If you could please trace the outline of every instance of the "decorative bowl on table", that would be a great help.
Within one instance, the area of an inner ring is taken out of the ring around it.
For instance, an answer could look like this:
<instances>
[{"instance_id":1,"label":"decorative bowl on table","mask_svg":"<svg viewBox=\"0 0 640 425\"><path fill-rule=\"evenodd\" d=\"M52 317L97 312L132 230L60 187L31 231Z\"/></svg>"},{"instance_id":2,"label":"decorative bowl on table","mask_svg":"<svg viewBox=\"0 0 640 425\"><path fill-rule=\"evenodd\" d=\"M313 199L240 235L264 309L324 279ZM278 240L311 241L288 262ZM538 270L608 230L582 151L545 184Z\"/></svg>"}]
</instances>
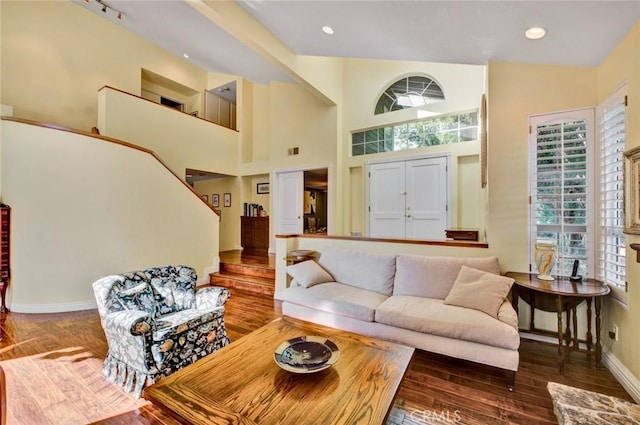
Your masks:
<instances>
[{"instance_id":1,"label":"decorative bowl on table","mask_svg":"<svg viewBox=\"0 0 640 425\"><path fill-rule=\"evenodd\" d=\"M306 258L307 257L314 253L314 250L291 250L293 251L289 251L288 255L300 259Z\"/></svg>"},{"instance_id":2,"label":"decorative bowl on table","mask_svg":"<svg viewBox=\"0 0 640 425\"><path fill-rule=\"evenodd\" d=\"M304 374L312 373L327 369L333 365L338 360L340 353L338 348L335 343L328 339L320 336L300 336L283 342L274 350L274 359L277 365L283 369L290 372Z\"/></svg>"}]
</instances>

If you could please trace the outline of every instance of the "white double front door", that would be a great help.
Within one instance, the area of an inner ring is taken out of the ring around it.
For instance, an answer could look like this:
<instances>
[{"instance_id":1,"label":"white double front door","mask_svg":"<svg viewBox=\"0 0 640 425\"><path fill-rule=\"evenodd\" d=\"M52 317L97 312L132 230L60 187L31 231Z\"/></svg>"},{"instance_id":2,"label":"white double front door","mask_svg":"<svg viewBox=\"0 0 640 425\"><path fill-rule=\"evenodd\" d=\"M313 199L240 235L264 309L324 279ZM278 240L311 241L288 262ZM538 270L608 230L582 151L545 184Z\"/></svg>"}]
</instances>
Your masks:
<instances>
[{"instance_id":1,"label":"white double front door","mask_svg":"<svg viewBox=\"0 0 640 425\"><path fill-rule=\"evenodd\" d=\"M449 184L448 179L448 156L370 164L368 184L369 192L369 236L381 238L416 239L445 239L445 230L449 224L448 201Z\"/></svg>"}]
</instances>

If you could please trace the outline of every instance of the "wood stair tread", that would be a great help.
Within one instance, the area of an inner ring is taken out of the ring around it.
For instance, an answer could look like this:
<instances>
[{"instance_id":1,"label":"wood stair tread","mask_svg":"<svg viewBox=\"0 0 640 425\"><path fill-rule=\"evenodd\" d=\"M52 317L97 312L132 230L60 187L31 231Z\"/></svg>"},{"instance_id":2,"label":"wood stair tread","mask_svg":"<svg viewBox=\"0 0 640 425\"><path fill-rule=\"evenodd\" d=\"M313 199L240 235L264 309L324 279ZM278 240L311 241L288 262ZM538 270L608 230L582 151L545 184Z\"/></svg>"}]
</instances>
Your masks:
<instances>
[{"instance_id":1,"label":"wood stair tread","mask_svg":"<svg viewBox=\"0 0 640 425\"><path fill-rule=\"evenodd\" d=\"M222 272L210 273L210 277L230 279L258 284L274 286L275 284L275 279L273 278L258 276L248 275L240 273L226 271Z\"/></svg>"},{"instance_id":2,"label":"wood stair tread","mask_svg":"<svg viewBox=\"0 0 640 425\"><path fill-rule=\"evenodd\" d=\"M220 259L219 272L209 274L209 285L221 286L232 289L238 289L256 293L273 295L275 291L275 265L272 255L262 254L258 254L242 251L225 251L220 253Z\"/></svg>"},{"instance_id":3,"label":"wood stair tread","mask_svg":"<svg viewBox=\"0 0 640 425\"><path fill-rule=\"evenodd\" d=\"M229 273L239 275L251 276L268 278L275 279L275 269L259 265L251 265L231 263L220 262L220 273Z\"/></svg>"}]
</instances>

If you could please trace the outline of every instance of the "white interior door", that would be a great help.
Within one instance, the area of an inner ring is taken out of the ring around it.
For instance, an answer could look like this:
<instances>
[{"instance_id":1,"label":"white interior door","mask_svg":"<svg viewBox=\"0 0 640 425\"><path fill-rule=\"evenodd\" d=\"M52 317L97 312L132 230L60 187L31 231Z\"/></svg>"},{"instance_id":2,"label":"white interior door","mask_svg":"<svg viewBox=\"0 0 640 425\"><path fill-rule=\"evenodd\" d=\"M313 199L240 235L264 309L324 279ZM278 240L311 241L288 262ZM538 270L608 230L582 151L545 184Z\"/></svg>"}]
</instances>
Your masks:
<instances>
[{"instance_id":1,"label":"white interior door","mask_svg":"<svg viewBox=\"0 0 640 425\"><path fill-rule=\"evenodd\" d=\"M374 164L370 165L369 170L369 237L405 239L405 161Z\"/></svg>"},{"instance_id":2,"label":"white interior door","mask_svg":"<svg viewBox=\"0 0 640 425\"><path fill-rule=\"evenodd\" d=\"M406 239L445 239L445 230L448 225L448 192L447 157L436 157L425 159L406 161Z\"/></svg>"},{"instance_id":3,"label":"white interior door","mask_svg":"<svg viewBox=\"0 0 640 425\"><path fill-rule=\"evenodd\" d=\"M288 172L278 173L278 234L302 234L304 230L303 227L303 204L304 176L303 171Z\"/></svg>"}]
</instances>

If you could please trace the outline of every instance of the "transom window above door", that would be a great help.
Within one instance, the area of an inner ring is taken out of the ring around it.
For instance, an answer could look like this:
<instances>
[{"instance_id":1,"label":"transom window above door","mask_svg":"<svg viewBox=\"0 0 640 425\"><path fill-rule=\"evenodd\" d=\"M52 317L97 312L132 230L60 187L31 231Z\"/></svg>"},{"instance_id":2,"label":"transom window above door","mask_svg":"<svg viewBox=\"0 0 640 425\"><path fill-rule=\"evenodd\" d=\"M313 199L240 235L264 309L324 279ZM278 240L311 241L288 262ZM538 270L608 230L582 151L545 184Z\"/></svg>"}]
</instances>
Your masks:
<instances>
[{"instance_id":1,"label":"transom window above door","mask_svg":"<svg viewBox=\"0 0 640 425\"><path fill-rule=\"evenodd\" d=\"M445 99L442 89L436 81L430 78L423 76L410 76L401 79L390 85L382 94L378 100L375 109L375 115L403 109L419 107L428 104L439 102Z\"/></svg>"}]
</instances>

